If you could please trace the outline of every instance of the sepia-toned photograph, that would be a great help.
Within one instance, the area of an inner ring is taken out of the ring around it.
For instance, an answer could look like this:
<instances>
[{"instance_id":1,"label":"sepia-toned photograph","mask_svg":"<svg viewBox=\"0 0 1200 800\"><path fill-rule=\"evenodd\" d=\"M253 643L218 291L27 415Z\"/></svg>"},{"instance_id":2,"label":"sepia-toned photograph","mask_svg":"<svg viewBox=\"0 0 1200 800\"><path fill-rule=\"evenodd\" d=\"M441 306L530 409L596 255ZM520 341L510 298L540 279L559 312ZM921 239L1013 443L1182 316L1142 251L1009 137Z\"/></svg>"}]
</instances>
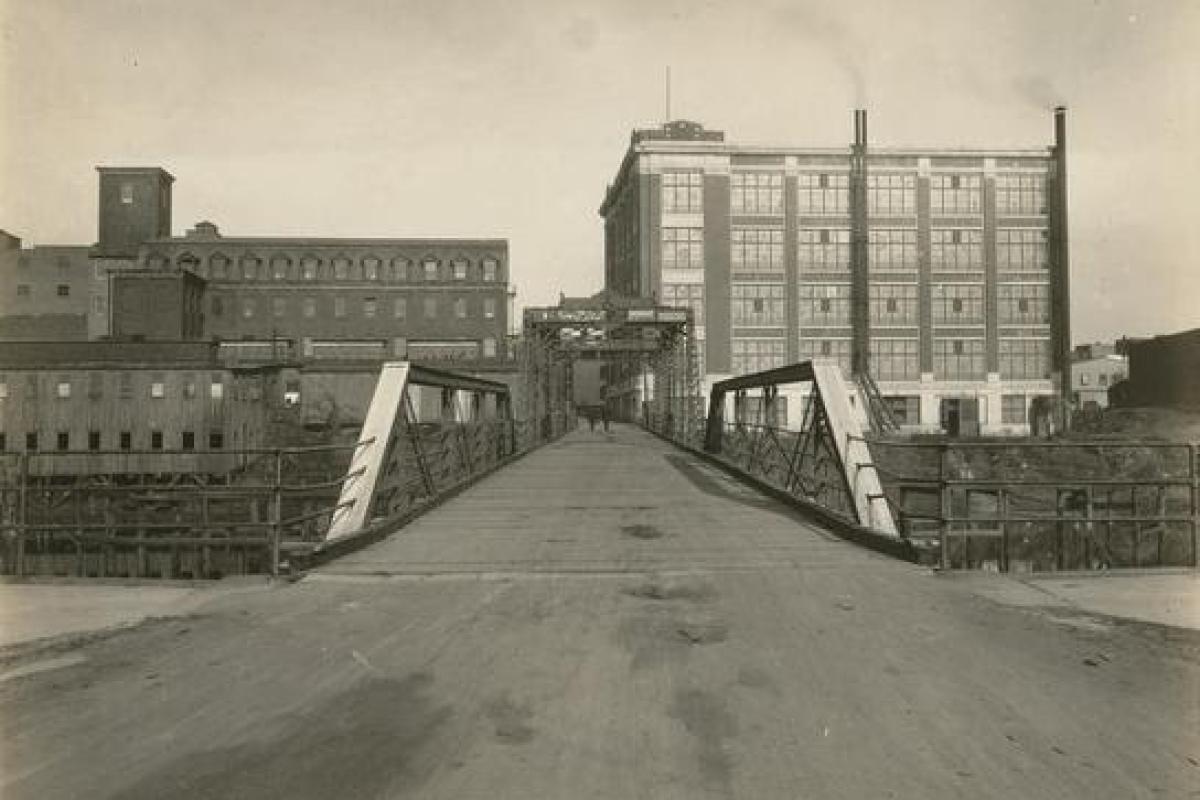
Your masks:
<instances>
[{"instance_id":1,"label":"sepia-toned photograph","mask_svg":"<svg viewBox=\"0 0 1200 800\"><path fill-rule=\"evenodd\" d=\"M1200 134L1200 0L0 0L0 796L7 800L706 800L1144 800L1200 798Z\"/></svg>"}]
</instances>

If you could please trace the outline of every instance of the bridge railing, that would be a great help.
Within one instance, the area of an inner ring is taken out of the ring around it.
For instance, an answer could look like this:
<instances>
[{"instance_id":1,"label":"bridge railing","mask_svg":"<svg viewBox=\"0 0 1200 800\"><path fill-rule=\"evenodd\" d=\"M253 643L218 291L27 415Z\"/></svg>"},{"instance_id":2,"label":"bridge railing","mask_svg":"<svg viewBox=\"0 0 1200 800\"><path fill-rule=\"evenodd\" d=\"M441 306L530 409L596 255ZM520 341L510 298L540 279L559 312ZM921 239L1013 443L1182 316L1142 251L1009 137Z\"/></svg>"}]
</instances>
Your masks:
<instances>
[{"instance_id":1,"label":"bridge railing","mask_svg":"<svg viewBox=\"0 0 1200 800\"><path fill-rule=\"evenodd\" d=\"M1099 570L1127 567L1197 566L1200 519L1200 455L1196 444L1128 441L900 441L879 437L870 443L888 500L909 539L924 540L936 547L943 568L1030 572Z\"/></svg>"}]
</instances>

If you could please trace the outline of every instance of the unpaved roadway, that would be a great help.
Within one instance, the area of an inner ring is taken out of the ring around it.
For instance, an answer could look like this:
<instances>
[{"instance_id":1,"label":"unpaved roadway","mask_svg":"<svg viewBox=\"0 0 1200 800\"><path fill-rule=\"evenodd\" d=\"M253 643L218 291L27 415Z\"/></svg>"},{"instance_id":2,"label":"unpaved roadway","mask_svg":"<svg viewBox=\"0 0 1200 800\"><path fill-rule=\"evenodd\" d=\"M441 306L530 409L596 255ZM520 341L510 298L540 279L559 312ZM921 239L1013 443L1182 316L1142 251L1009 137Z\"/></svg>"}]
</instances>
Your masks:
<instances>
[{"instance_id":1,"label":"unpaved roadway","mask_svg":"<svg viewBox=\"0 0 1200 800\"><path fill-rule=\"evenodd\" d=\"M698 461L630 427L610 434L577 432L499 472L391 538L293 583L215 599L188 617L147 622L134 629L9 657L0 667L1 797L16 798L650 798L1175 798L1200 796L1200 648L1193 633L1042 609L1003 607L963 589L963 582L862 550L836 539Z\"/></svg>"}]
</instances>

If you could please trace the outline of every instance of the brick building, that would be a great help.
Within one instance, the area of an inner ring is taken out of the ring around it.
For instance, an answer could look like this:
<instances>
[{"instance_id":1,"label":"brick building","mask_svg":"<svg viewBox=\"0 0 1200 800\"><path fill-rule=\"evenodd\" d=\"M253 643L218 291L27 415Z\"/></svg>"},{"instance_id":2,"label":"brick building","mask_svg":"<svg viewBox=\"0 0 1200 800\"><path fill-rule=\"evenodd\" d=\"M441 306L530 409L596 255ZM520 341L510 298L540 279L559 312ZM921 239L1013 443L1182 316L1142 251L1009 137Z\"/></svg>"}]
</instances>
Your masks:
<instances>
[{"instance_id":1,"label":"brick building","mask_svg":"<svg viewBox=\"0 0 1200 800\"><path fill-rule=\"evenodd\" d=\"M90 277L89 248L82 246L51 246L23 247L20 238L0 230L0 339L50 339L81 340L87 338L87 316L89 311Z\"/></svg>"},{"instance_id":2,"label":"brick building","mask_svg":"<svg viewBox=\"0 0 1200 800\"><path fill-rule=\"evenodd\" d=\"M605 277L608 290L694 309L706 382L811 358L835 358L847 373L870 373L903 423L915 429L938 430L978 422L982 432L1026 432L1034 398L1069 392L1069 323L1065 185L1065 119L1057 113L1055 147L1024 150L959 150L879 148L867 146L865 112L856 113L856 142L849 150L737 145L695 123L675 121L653 129L637 130L599 210L605 224Z\"/></svg>"}]
</instances>

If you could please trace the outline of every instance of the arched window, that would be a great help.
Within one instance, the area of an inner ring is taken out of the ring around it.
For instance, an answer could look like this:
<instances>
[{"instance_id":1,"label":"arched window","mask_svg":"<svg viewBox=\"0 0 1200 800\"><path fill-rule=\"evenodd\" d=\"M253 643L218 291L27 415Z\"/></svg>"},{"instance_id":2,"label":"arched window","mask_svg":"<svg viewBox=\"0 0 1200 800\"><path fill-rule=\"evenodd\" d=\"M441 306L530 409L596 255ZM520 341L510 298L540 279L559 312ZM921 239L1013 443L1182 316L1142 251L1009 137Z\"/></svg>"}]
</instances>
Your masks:
<instances>
[{"instance_id":1,"label":"arched window","mask_svg":"<svg viewBox=\"0 0 1200 800\"><path fill-rule=\"evenodd\" d=\"M410 262L407 258L398 257L393 259L391 263L392 271L391 278L392 282L398 283L407 281L409 277Z\"/></svg>"},{"instance_id":2,"label":"arched window","mask_svg":"<svg viewBox=\"0 0 1200 800\"><path fill-rule=\"evenodd\" d=\"M350 259L344 256L339 256L334 258L332 262L333 270L333 278L339 281L343 281L348 279L350 264Z\"/></svg>"},{"instance_id":3,"label":"arched window","mask_svg":"<svg viewBox=\"0 0 1200 800\"><path fill-rule=\"evenodd\" d=\"M260 276L261 259L253 255L245 255L240 260L242 275L244 280L251 281L258 280Z\"/></svg>"},{"instance_id":4,"label":"arched window","mask_svg":"<svg viewBox=\"0 0 1200 800\"><path fill-rule=\"evenodd\" d=\"M216 253L210 257L209 262L211 277L217 280L224 280L228 275L230 264L230 259L222 253Z\"/></svg>"},{"instance_id":5,"label":"arched window","mask_svg":"<svg viewBox=\"0 0 1200 800\"><path fill-rule=\"evenodd\" d=\"M422 260L422 276L425 281L435 281L439 279L439 261L430 255Z\"/></svg>"},{"instance_id":6,"label":"arched window","mask_svg":"<svg viewBox=\"0 0 1200 800\"><path fill-rule=\"evenodd\" d=\"M351 260L348 278L352 281L361 281L363 278L363 265L356 260Z\"/></svg>"},{"instance_id":7,"label":"arched window","mask_svg":"<svg viewBox=\"0 0 1200 800\"><path fill-rule=\"evenodd\" d=\"M362 259L363 273L364 279L368 281L378 281L380 278L380 266L381 262L379 258L374 256L367 256Z\"/></svg>"},{"instance_id":8,"label":"arched window","mask_svg":"<svg viewBox=\"0 0 1200 800\"><path fill-rule=\"evenodd\" d=\"M311 255L306 255L301 260L301 278L305 281L313 281L317 280L321 263L319 258Z\"/></svg>"},{"instance_id":9,"label":"arched window","mask_svg":"<svg viewBox=\"0 0 1200 800\"><path fill-rule=\"evenodd\" d=\"M281 281L289 279L292 266L292 260L284 254L276 254L271 259L271 277L276 281Z\"/></svg>"},{"instance_id":10,"label":"arched window","mask_svg":"<svg viewBox=\"0 0 1200 800\"><path fill-rule=\"evenodd\" d=\"M199 260L197 256L189 252L185 252L177 257L176 262L176 266L180 269L194 272L197 268L199 264Z\"/></svg>"}]
</instances>

